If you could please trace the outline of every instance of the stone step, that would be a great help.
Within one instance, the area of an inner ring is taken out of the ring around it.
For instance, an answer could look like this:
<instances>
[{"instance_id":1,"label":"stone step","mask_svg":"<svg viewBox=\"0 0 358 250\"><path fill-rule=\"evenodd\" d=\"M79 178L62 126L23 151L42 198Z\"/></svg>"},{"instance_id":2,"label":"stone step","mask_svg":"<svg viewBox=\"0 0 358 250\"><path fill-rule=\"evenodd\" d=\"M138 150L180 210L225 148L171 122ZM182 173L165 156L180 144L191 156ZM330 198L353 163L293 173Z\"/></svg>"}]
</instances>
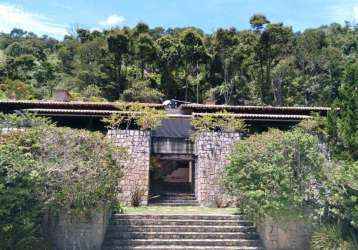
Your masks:
<instances>
[{"instance_id":1,"label":"stone step","mask_svg":"<svg viewBox=\"0 0 358 250\"><path fill-rule=\"evenodd\" d=\"M177 193L173 192L175 193L167 192L169 193L154 194L151 195L154 196L178 196L176 197L185 196L195 196L195 194L193 193Z\"/></svg>"},{"instance_id":2,"label":"stone step","mask_svg":"<svg viewBox=\"0 0 358 250\"><path fill-rule=\"evenodd\" d=\"M112 225L129 225L133 226L156 225L173 225L178 226L182 225L191 226L197 225L198 226L253 226L253 223L251 221L243 220L201 220L179 219L160 219L162 220L154 219L119 219L115 218L117 219L112 219L110 223Z\"/></svg>"},{"instance_id":3,"label":"stone step","mask_svg":"<svg viewBox=\"0 0 358 250\"><path fill-rule=\"evenodd\" d=\"M182 199L187 198L191 199L195 198L194 199L197 197L193 194L193 195L188 194L184 195L184 194L182 195L152 195L151 197L152 199L163 198L171 199L171 198L175 199L184 198Z\"/></svg>"},{"instance_id":4,"label":"stone step","mask_svg":"<svg viewBox=\"0 0 358 250\"><path fill-rule=\"evenodd\" d=\"M134 239L128 240L118 239L120 240L114 239L116 240L106 240L104 246L104 247L119 246L165 246L169 245L182 246L219 246L224 247L228 246L229 247L233 246L248 247L260 247L262 243L258 240L244 239L168 239L164 240L158 239Z\"/></svg>"},{"instance_id":5,"label":"stone step","mask_svg":"<svg viewBox=\"0 0 358 250\"><path fill-rule=\"evenodd\" d=\"M232 233L226 233L218 232L220 233L206 232L121 232L115 231L117 232L108 232L106 236L106 240L112 240L121 239L125 240L144 239L159 239L166 240L171 239L169 240L178 239L197 239L197 240L201 239L205 240L212 239L223 239L227 240L232 239L248 239L255 240L260 239L256 233L244 233L240 232Z\"/></svg>"},{"instance_id":6,"label":"stone step","mask_svg":"<svg viewBox=\"0 0 358 250\"><path fill-rule=\"evenodd\" d=\"M189 204L194 203L198 203L197 200L183 200L179 199L175 200L174 199L170 200L169 198L169 200L165 199L162 199L158 200L151 200L150 203L187 203Z\"/></svg>"},{"instance_id":7,"label":"stone step","mask_svg":"<svg viewBox=\"0 0 358 250\"><path fill-rule=\"evenodd\" d=\"M174 206L199 206L199 203L198 202L194 202L178 203L173 203L163 202L159 202L157 203L150 203L149 206L169 206L167 207Z\"/></svg>"},{"instance_id":8,"label":"stone step","mask_svg":"<svg viewBox=\"0 0 358 250\"><path fill-rule=\"evenodd\" d=\"M149 202L165 200L172 201L195 201L197 200L196 197L156 197L158 198L153 198L149 199Z\"/></svg>"},{"instance_id":9,"label":"stone step","mask_svg":"<svg viewBox=\"0 0 358 250\"><path fill-rule=\"evenodd\" d=\"M215 233L219 232L224 233L233 232L231 233L238 232L245 232L249 233L256 232L255 226L204 226L206 227L200 226L178 226L176 225L172 226L162 225L144 226L140 226L120 225L109 225L108 229L108 233L117 232L175 232L173 233L181 232L200 232Z\"/></svg>"},{"instance_id":10,"label":"stone step","mask_svg":"<svg viewBox=\"0 0 358 250\"><path fill-rule=\"evenodd\" d=\"M155 246L110 246L104 247L101 249L106 250L264 250L264 248L260 247L231 247L205 246L186 246L166 245L159 245Z\"/></svg>"},{"instance_id":11,"label":"stone step","mask_svg":"<svg viewBox=\"0 0 358 250\"><path fill-rule=\"evenodd\" d=\"M185 214L165 215L152 215L132 214L131 215L125 214L113 214L111 219L141 219L139 220L146 219L155 219L159 220L163 219L170 220L183 220L183 218L191 220L245 220L246 218L245 216L241 215L195 215L197 214L189 215Z\"/></svg>"}]
</instances>

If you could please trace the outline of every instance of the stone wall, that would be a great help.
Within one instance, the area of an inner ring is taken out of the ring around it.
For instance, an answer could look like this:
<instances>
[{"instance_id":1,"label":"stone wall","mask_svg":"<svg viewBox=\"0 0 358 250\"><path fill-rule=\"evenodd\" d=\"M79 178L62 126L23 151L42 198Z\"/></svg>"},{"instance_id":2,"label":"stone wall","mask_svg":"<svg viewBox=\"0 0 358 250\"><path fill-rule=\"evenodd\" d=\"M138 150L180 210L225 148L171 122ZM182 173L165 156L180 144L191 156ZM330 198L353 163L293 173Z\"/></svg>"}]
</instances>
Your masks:
<instances>
[{"instance_id":1,"label":"stone wall","mask_svg":"<svg viewBox=\"0 0 358 250\"><path fill-rule=\"evenodd\" d=\"M200 204L204 206L216 206L217 201L224 204L229 202L230 198L229 196L225 194L222 180L225 166L228 162L228 158L232 150L234 143L240 139L240 133L228 133L206 132L208 133L203 133L197 136L195 143L195 150L197 158L195 169L195 182L196 196Z\"/></svg>"},{"instance_id":2,"label":"stone wall","mask_svg":"<svg viewBox=\"0 0 358 250\"><path fill-rule=\"evenodd\" d=\"M0 133L6 134L9 133L21 131L24 131L24 128L0 128Z\"/></svg>"},{"instance_id":3,"label":"stone wall","mask_svg":"<svg viewBox=\"0 0 358 250\"><path fill-rule=\"evenodd\" d=\"M127 149L127 157L119 159L119 163L123 166L123 176L120 183L122 191L120 195L123 202L129 205L131 202L131 197L135 192L139 192L143 196L142 201L142 205L147 205L148 200L149 182L150 151L150 131L128 130L109 130L108 135L116 145Z\"/></svg>"},{"instance_id":4,"label":"stone wall","mask_svg":"<svg viewBox=\"0 0 358 250\"><path fill-rule=\"evenodd\" d=\"M110 210L105 208L101 208L89 219L80 219L65 213L53 214L47 214L44 218L41 226L44 238L50 243L54 250L100 250L105 237L107 227L111 214Z\"/></svg>"},{"instance_id":5,"label":"stone wall","mask_svg":"<svg viewBox=\"0 0 358 250\"><path fill-rule=\"evenodd\" d=\"M312 224L307 221L303 219L293 219L282 217L280 217L281 222L274 221L268 218L261 222L257 223L257 230L264 245L266 250L297 250L310 249L310 242L312 234Z\"/></svg>"}]
</instances>

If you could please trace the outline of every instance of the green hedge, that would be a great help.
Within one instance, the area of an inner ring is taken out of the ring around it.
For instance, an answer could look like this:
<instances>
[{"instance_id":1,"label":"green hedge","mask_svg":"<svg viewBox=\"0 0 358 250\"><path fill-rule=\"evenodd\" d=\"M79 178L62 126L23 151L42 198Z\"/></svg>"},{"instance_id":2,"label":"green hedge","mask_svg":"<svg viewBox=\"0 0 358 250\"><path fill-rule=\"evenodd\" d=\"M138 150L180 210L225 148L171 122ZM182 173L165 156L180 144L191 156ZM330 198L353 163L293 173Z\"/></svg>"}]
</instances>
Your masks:
<instances>
[{"instance_id":1,"label":"green hedge","mask_svg":"<svg viewBox=\"0 0 358 250\"><path fill-rule=\"evenodd\" d=\"M237 143L235 148L232 154L230 164L226 167L225 182L225 186L238 200L240 209L245 213L252 216L259 217L268 215L272 216L283 211L290 211L294 214L316 199L317 195L314 184L318 181L322 172L323 160L324 158L319 149L318 140L315 136L305 133L302 129L298 129L288 132L273 129L264 133L254 135Z\"/></svg>"},{"instance_id":2,"label":"green hedge","mask_svg":"<svg viewBox=\"0 0 358 250\"><path fill-rule=\"evenodd\" d=\"M61 210L79 217L89 216L104 204L109 205L117 202L118 192L118 182L121 176L120 168L113 159L113 155L123 154L123 151L113 146L103 134L80 130L75 130L67 128L60 128L46 125L26 129L20 132L0 134L0 249L21 249L27 246L33 247L40 242L39 229L40 221L44 212L50 210L54 212Z\"/></svg>"}]
</instances>

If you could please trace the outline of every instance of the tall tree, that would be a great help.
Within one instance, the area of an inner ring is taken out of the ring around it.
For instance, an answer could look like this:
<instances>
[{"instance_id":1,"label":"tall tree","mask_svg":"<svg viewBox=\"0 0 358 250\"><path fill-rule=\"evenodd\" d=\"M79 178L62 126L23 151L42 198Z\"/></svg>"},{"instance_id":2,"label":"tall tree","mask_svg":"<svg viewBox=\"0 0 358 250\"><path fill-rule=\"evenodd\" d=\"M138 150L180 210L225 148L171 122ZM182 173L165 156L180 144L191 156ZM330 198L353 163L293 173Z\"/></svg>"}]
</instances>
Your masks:
<instances>
[{"instance_id":1,"label":"tall tree","mask_svg":"<svg viewBox=\"0 0 358 250\"><path fill-rule=\"evenodd\" d=\"M332 135L338 136L333 141L335 142L334 146L337 152L347 158L357 161L358 159L358 86L358 64L351 64L346 68L341 86L339 90L339 95L336 103L333 108L329 121L329 127Z\"/></svg>"},{"instance_id":2,"label":"tall tree","mask_svg":"<svg viewBox=\"0 0 358 250\"><path fill-rule=\"evenodd\" d=\"M206 49L204 45L203 40L199 33L193 30L186 30L183 35L181 41L183 45L183 61L185 65L185 101L189 100L188 99L189 84L188 77L190 74L194 74L196 78L196 98L197 104L199 101L199 80L198 78L199 74L199 70L200 64L205 63L207 59L207 54Z\"/></svg>"},{"instance_id":3,"label":"tall tree","mask_svg":"<svg viewBox=\"0 0 358 250\"><path fill-rule=\"evenodd\" d=\"M124 56L129 52L129 39L127 35L123 33L118 33L116 34L110 35L107 40L108 44L108 48L109 52L113 54L114 58L114 62L115 72L116 82L117 86L116 91L121 92L119 91L124 91L124 83L123 85L124 80L122 76L121 75L122 64Z\"/></svg>"}]
</instances>

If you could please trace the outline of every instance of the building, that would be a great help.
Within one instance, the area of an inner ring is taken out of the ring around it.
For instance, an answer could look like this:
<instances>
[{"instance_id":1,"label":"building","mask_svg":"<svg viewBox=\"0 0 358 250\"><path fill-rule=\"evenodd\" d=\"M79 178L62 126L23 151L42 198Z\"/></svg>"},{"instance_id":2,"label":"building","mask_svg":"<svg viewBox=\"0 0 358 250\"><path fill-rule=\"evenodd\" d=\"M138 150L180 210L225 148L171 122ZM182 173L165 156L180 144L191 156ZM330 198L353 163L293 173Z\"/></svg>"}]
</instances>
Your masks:
<instances>
[{"instance_id":1,"label":"building","mask_svg":"<svg viewBox=\"0 0 358 250\"><path fill-rule=\"evenodd\" d=\"M85 129L107 133L116 145L128 147L129 156L125 159L120 159L123 166L124 177L121 182L123 200L130 203L134 195L141 196L142 204L161 202L170 202L164 198L169 195L184 194L191 198L182 203L184 204L211 206L218 202L230 202L230 197L225 194L222 183L222 177L225 165L234 143L249 134L264 131L271 127L283 129L287 129L295 125L303 119L308 118L315 112L325 116L329 108L322 107L286 107L209 105L185 103L177 105L144 104L152 108L166 110L168 118L163 121L161 126L151 131L142 131L136 128L117 130L108 130L102 121L104 117L120 111L115 103L52 101L0 101L0 112L9 113L20 111L30 112L51 118L60 126ZM191 124L192 119L205 113L213 113L224 110L234 114L234 116L244 120L249 126L249 133L227 133L209 132L198 135L195 139L191 138L192 129Z\"/></svg>"}]
</instances>

